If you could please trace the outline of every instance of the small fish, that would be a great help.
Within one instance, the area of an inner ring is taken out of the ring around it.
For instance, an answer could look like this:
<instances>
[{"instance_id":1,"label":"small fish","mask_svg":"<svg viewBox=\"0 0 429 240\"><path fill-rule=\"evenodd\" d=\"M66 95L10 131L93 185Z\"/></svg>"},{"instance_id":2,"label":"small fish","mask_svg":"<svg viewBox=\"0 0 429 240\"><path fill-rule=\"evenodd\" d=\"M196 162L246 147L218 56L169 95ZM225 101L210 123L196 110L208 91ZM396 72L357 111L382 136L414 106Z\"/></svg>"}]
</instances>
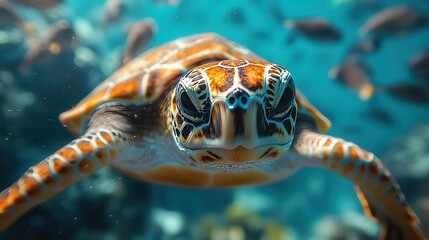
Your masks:
<instances>
[{"instance_id":1,"label":"small fish","mask_svg":"<svg viewBox=\"0 0 429 240\"><path fill-rule=\"evenodd\" d=\"M28 7L38 8L38 9L42 10L46 10L51 8L56 7L63 4L64 0L9 0L13 3L14 3Z\"/></svg>"},{"instance_id":2,"label":"small fish","mask_svg":"<svg viewBox=\"0 0 429 240\"><path fill-rule=\"evenodd\" d=\"M134 24L127 38L126 42L125 51L122 59L122 63L125 64L132 60L134 56L143 50L148 47L148 46L152 41L156 33L158 28L155 22L152 18L147 18L138 23Z\"/></svg>"},{"instance_id":3,"label":"small fish","mask_svg":"<svg viewBox=\"0 0 429 240\"><path fill-rule=\"evenodd\" d=\"M373 95L375 91L375 87L373 85L370 81L369 76L370 70L362 63L356 60L352 59L347 59L345 62L333 68L329 72L329 77L348 87L350 89L358 93L361 100L366 100L370 99Z\"/></svg>"},{"instance_id":4,"label":"small fish","mask_svg":"<svg viewBox=\"0 0 429 240\"><path fill-rule=\"evenodd\" d=\"M412 73L417 77L429 81L429 50L426 50L419 53L413 57L412 58L409 62L409 68Z\"/></svg>"},{"instance_id":5,"label":"small fish","mask_svg":"<svg viewBox=\"0 0 429 240\"><path fill-rule=\"evenodd\" d=\"M59 54L62 52L69 50L76 46L78 42L75 31L67 20L60 20L49 27L45 36L34 46L30 50L24 61L23 65L28 66L29 64L43 60Z\"/></svg>"},{"instance_id":6,"label":"small fish","mask_svg":"<svg viewBox=\"0 0 429 240\"><path fill-rule=\"evenodd\" d=\"M403 35L413 30L423 27L429 23L429 18L424 14L408 6L403 5L387 8L376 14L365 22L363 26L359 30L360 34L365 35L374 35L378 37L397 36Z\"/></svg>"},{"instance_id":7,"label":"small fish","mask_svg":"<svg viewBox=\"0 0 429 240\"><path fill-rule=\"evenodd\" d=\"M11 4L5 1L1 0L0 1L0 28L11 28L20 27L27 33L33 32L34 31L34 27L30 24L26 23L19 15Z\"/></svg>"},{"instance_id":8,"label":"small fish","mask_svg":"<svg viewBox=\"0 0 429 240\"><path fill-rule=\"evenodd\" d=\"M416 85L405 83L400 83L402 84L397 84L383 87L382 91L383 90L387 92L393 96L401 100L406 101L413 103L418 103L425 104L429 102L429 86L424 86Z\"/></svg>"},{"instance_id":9,"label":"small fish","mask_svg":"<svg viewBox=\"0 0 429 240\"><path fill-rule=\"evenodd\" d=\"M296 31L313 40L324 42L338 42L342 37L342 33L327 20L323 18L319 17L315 17L301 20L285 20L282 25L286 28L295 29Z\"/></svg>"},{"instance_id":10,"label":"small fish","mask_svg":"<svg viewBox=\"0 0 429 240\"><path fill-rule=\"evenodd\" d=\"M108 26L117 21L124 15L125 6L123 0L109 0L105 2L103 14L101 21L102 29L106 29Z\"/></svg>"}]
</instances>

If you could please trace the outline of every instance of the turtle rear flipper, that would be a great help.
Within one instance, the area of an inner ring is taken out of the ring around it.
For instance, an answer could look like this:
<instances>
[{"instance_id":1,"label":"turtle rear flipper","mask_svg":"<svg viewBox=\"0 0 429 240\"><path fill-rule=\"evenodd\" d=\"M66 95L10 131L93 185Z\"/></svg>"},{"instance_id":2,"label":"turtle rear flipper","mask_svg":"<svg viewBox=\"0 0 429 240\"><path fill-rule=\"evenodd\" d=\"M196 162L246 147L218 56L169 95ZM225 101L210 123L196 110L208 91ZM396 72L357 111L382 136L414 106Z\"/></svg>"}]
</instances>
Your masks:
<instances>
[{"instance_id":1,"label":"turtle rear flipper","mask_svg":"<svg viewBox=\"0 0 429 240\"><path fill-rule=\"evenodd\" d=\"M104 129L102 130L94 130L73 141L56 152L38 164L32 167L17 181L8 188L0 193L0 232L3 231L20 217L32 208L54 196L70 185L79 181L95 172L98 169L112 162L116 157L124 148L125 138L117 131Z\"/></svg>"},{"instance_id":2,"label":"turtle rear flipper","mask_svg":"<svg viewBox=\"0 0 429 240\"><path fill-rule=\"evenodd\" d=\"M293 145L293 151L303 157L300 162L302 165L322 167L339 174L347 178L356 184L358 189L358 196L367 214L382 224L382 230L379 239L391 239L406 240L411 239L419 240L426 239L419 227L419 222L417 217L408 204L396 181L389 172L375 155L362 149L354 143L348 142L338 138L320 134L315 132L315 127L301 120L297 125L301 127L296 129L295 139Z\"/></svg>"}]
</instances>

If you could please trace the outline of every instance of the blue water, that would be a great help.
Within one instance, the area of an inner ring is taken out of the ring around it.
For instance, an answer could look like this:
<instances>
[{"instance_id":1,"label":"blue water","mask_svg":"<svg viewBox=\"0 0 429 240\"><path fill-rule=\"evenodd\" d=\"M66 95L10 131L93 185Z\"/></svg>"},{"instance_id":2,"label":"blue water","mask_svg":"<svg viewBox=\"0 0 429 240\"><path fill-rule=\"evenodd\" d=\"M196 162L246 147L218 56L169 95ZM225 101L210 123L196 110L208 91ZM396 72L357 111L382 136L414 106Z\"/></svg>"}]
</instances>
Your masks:
<instances>
[{"instance_id":1,"label":"blue water","mask_svg":"<svg viewBox=\"0 0 429 240\"><path fill-rule=\"evenodd\" d=\"M51 22L63 18L70 20L80 40L79 47L90 53L83 57L83 63L64 57L47 65L38 66L21 75L16 67L25 47L21 44L11 53L0 40L0 109L0 189L4 189L15 181L24 171L73 139L59 123L57 116L74 105L94 87L118 68L119 57L124 48L127 24L148 17L154 18L159 29L149 47L154 47L180 37L203 32L214 32L245 46L269 61L285 66L293 75L297 86L318 109L331 119L333 125L328 134L349 140L374 153L382 159L394 140L406 135L419 123L429 124L429 104L417 104L399 100L385 93L377 94L371 101L363 101L353 92L328 77L329 70L343 60L348 49L358 38L357 29L371 16L380 9L397 4L407 4L429 14L429 3L424 0L381 1L381 8L364 10L359 16L349 16L353 1L316 0L298 1L265 0L239 1L216 0L208 1L181 1L179 5L159 4L144 0L125 0L125 15L105 31L99 30L104 0L76 1L69 0L58 8L45 11L16 7L22 17L43 32ZM358 227L348 226L357 221L371 239L377 236L377 224L365 217L350 182L334 174L318 169L304 169L284 181L266 186L219 190L198 190L161 186L139 182L110 169L104 169L84 181L73 186L25 215L5 232L2 239L239 239L240 231L245 232L248 239L261 239L264 231L280 229L276 239L321 239L321 224L329 221L328 216L347 224L343 228L350 232L357 231ZM417 83L407 68L407 61L417 53L428 48L429 26L400 37L387 38L378 52L366 55L363 60L374 69L370 79L376 86L403 82ZM296 19L322 15L342 31L343 39L337 43L321 43L299 36L289 46L285 41L293 32L283 27L280 18ZM423 194L412 187L429 177L429 171L427 176L422 178L398 179L413 207L421 217L423 213L418 204ZM378 106L390 115L394 123L385 123L368 114L367 108ZM235 226L236 233L224 238L219 237ZM234 218L231 209L239 209L244 217ZM34 40L22 36L21 41L31 45ZM393 175L401 169L392 169ZM274 15L273 8L277 10L278 16ZM210 233L212 237L202 237Z\"/></svg>"}]
</instances>

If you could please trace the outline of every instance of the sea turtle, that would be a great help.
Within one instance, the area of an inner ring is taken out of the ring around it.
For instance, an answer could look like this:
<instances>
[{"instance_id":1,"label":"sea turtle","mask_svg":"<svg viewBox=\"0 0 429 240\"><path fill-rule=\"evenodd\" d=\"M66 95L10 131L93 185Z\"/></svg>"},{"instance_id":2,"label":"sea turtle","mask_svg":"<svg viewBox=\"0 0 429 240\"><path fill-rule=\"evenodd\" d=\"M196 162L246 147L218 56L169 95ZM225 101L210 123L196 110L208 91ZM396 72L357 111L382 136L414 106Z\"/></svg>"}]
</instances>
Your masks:
<instances>
[{"instance_id":1,"label":"sea turtle","mask_svg":"<svg viewBox=\"0 0 429 240\"><path fill-rule=\"evenodd\" d=\"M178 39L143 54L124 66L106 80L77 105L60 116L61 121L77 138L38 164L32 167L16 182L0 194L0 229L4 230L18 218L33 207L45 201L70 185L90 175L100 168L107 165L138 179L152 182L195 187L225 187L269 183L286 178L304 166L322 167L346 177L356 184L359 198L368 214L382 223L383 230L381 237L385 239L423 239L416 216L407 203L397 183L377 157L354 144L332 136L324 135L331 123L304 96L295 86L292 76L284 67L266 61L249 50L216 34L207 33Z\"/></svg>"}]
</instances>

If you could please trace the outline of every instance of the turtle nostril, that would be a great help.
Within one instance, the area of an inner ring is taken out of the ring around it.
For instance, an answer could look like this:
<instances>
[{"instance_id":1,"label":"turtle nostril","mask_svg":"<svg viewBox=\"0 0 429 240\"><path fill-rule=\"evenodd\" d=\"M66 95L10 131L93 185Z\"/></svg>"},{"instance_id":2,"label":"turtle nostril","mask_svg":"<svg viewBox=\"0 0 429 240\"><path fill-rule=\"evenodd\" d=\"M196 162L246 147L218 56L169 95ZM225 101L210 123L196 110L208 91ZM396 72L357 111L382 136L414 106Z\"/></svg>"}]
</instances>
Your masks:
<instances>
[{"instance_id":1,"label":"turtle nostril","mask_svg":"<svg viewBox=\"0 0 429 240\"><path fill-rule=\"evenodd\" d=\"M241 99L241 103L244 105L247 103L248 99L246 96L242 96Z\"/></svg>"},{"instance_id":2,"label":"turtle nostril","mask_svg":"<svg viewBox=\"0 0 429 240\"><path fill-rule=\"evenodd\" d=\"M231 97L228 99L228 103L231 105L234 105L235 101L235 97Z\"/></svg>"}]
</instances>

